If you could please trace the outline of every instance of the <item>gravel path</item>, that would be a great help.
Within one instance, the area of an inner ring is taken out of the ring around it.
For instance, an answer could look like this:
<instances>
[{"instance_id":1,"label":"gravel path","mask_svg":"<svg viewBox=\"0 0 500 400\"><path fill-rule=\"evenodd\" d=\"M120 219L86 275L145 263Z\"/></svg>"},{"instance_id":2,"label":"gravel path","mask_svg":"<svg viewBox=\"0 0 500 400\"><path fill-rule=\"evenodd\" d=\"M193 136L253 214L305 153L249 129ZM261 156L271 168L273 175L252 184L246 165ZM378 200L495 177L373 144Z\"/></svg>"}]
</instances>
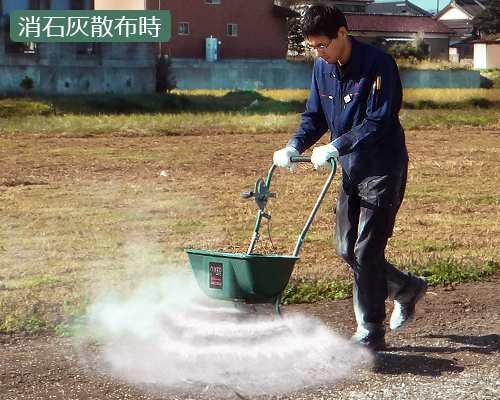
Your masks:
<instances>
[{"instance_id":1,"label":"gravel path","mask_svg":"<svg viewBox=\"0 0 500 400\"><path fill-rule=\"evenodd\" d=\"M499 313L500 297L498 287L500 277L496 276L485 282L461 285L451 289L433 289L419 305L417 319L407 330L397 335L388 334L389 350L377 355L375 365L371 368L357 371L349 380L331 386L305 389L301 391L284 395L271 395L255 397L261 399L454 399L500 399L500 368L499 345L500 322ZM236 399L243 398L229 389L222 389L218 392L175 393L170 390L152 385L140 386L128 384L100 372L101 356L99 347L86 347L86 357L82 359L80 350L73 339L44 336L38 337L0 336L0 400L61 399L67 400L76 399L217 399L221 398ZM345 336L349 335L354 324L349 300L309 305L285 306L285 312L298 312L316 316L333 329Z\"/></svg>"}]
</instances>

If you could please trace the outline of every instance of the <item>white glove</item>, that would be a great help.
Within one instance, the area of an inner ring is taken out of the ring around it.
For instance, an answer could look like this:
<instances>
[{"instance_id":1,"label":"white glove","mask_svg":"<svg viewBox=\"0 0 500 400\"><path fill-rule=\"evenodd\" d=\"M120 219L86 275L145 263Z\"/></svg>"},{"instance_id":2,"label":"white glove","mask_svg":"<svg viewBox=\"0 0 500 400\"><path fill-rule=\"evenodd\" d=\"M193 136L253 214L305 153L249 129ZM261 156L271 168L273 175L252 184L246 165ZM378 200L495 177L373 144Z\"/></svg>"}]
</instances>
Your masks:
<instances>
[{"instance_id":1,"label":"white glove","mask_svg":"<svg viewBox=\"0 0 500 400\"><path fill-rule=\"evenodd\" d=\"M288 168L292 168L292 166L291 157L298 156L299 154L298 150L293 147L289 146L286 147L275 152L274 151L273 158L273 162L277 167Z\"/></svg>"},{"instance_id":2,"label":"white glove","mask_svg":"<svg viewBox=\"0 0 500 400\"><path fill-rule=\"evenodd\" d=\"M339 154L338 150L330 143L322 146L315 147L312 152L311 161L314 165L314 168L317 169L322 167L326 165L331 158L338 158Z\"/></svg>"}]
</instances>

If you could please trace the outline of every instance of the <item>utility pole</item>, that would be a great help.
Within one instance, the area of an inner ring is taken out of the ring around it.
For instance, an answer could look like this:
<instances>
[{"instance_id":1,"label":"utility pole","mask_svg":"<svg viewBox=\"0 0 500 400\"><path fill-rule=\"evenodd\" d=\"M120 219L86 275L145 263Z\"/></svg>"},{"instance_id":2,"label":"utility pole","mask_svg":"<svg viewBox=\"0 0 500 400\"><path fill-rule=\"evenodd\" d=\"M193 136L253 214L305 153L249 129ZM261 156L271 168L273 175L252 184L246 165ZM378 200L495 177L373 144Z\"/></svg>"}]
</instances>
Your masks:
<instances>
[{"instance_id":1,"label":"utility pole","mask_svg":"<svg viewBox=\"0 0 500 400\"><path fill-rule=\"evenodd\" d=\"M160 42L158 42L158 54L161 58L162 54L162 43ZM158 0L158 11L161 11L161 0Z\"/></svg>"}]
</instances>

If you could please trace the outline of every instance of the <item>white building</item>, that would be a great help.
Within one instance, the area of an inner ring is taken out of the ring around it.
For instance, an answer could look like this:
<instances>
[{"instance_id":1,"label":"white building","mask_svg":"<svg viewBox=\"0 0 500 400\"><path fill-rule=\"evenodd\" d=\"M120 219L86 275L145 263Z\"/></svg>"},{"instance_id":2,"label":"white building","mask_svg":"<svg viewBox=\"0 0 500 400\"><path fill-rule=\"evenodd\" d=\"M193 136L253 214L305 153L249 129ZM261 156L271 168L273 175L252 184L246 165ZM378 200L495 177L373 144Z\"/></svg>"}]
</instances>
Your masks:
<instances>
[{"instance_id":1,"label":"white building","mask_svg":"<svg viewBox=\"0 0 500 400\"><path fill-rule=\"evenodd\" d=\"M495 35L488 36L478 40L474 41L474 69L496 68L500 68L500 33Z\"/></svg>"}]
</instances>

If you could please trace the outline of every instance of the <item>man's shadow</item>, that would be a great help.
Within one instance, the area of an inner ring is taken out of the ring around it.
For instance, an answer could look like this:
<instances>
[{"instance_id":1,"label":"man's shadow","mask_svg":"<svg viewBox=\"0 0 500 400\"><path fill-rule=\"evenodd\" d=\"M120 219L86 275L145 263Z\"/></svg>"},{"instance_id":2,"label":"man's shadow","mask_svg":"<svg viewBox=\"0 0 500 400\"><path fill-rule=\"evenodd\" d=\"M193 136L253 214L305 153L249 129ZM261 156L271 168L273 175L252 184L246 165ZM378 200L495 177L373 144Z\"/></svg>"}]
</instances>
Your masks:
<instances>
[{"instance_id":1,"label":"man's shadow","mask_svg":"<svg viewBox=\"0 0 500 400\"><path fill-rule=\"evenodd\" d=\"M375 360L374 372L384 374L390 375L409 374L425 376L439 376L446 372L460 372L464 370L464 368L455 364L454 360L418 355L397 354L386 352L381 352L376 355Z\"/></svg>"},{"instance_id":2,"label":"man's shadow","mask_svg":"<svg viewBox=\"0 0 500 400\"><path fill-rule=\"evenodd\" d=\"M479 336L467 335L452 335L427 335L422 337L434 339L447 339L452 342L464 345L462 346L407 346L395 348L391 348L392 351L401 351L413 353L444 353L471 352L481 354L492 354L500 351L500 335L496 334L492 334Z\"/></svg>"},{"instance_id":3,"label":"man's shadow","mask_svg":"<svg viewBox=\"0 0 500 400\"><path fill-rule=\"evenodd\" d=\"M458 352L471 352L483 354L491 354L499 352L500 335L494 334L480 336L440 335L429 335L424 337L438 339L444 338L455 343L463 344L466 346L415 346L393 347L388 349L388 352L381 352L376 355L374 372L391 375L404 374L410 374L426 376L439 376L445 372L460 372L465 369L461 366L456 364L455 360L450 360L445 358L431 357L427 355L401 354L390 353L393 351L409 353L431 353L450 354Z\"/></svg>"}]
</instances>

